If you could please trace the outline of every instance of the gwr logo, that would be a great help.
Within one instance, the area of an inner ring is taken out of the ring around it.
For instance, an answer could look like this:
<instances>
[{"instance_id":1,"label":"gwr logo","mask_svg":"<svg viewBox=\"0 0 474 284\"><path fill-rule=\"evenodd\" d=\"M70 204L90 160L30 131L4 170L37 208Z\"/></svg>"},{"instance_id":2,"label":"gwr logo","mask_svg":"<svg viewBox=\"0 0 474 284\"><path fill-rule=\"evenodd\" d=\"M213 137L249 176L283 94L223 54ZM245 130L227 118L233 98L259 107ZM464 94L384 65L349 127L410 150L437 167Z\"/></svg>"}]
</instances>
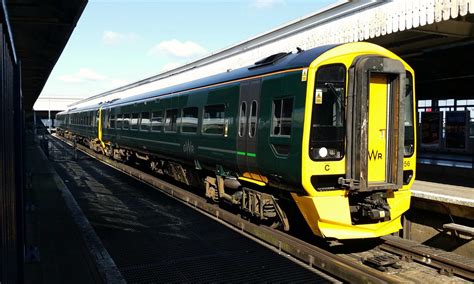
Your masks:
<instances>
[{"instance_id":1,"label":"gwr logo","mask_svg":"<svg viewBox=\"0 0 474 284\"><path fill-rule=\"evenodd\" d=\"M382 153L379 153L378 150L374 152L373 148L369 154L369 160L373 160L371 159L378 160L376 159L381 160L382 158Z\"/></svg>"}]
</instances>

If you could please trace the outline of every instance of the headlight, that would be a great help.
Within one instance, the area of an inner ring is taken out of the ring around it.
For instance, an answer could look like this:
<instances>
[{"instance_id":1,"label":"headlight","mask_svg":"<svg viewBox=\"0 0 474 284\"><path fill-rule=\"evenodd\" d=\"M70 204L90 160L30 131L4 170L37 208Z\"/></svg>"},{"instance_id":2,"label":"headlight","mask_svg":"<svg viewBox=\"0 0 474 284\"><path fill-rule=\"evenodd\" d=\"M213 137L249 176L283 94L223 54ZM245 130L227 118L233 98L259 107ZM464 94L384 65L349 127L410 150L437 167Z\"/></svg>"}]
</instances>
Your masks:
<instances>
[{"instance_id":1,"label":"headlight","mask_svg":"<svg viewBox=\"0 0 474 284\"><path fill-rule=\"evenodd\" d=\"M323 147L321 148L320 148L318 152L320 157L323 158L325 158L327 156L328 152L327 148Z\"/></svg>"},{"instance_id":2,"label":"headlight","mask_svg":"<svg viewBox=\"0 0 474 284\"><path fill-rule=\"evenodd\" d=\"M321 147L319 148L313 148L311 151L312 158L316 160L316 159L325 160L340 159L342 155L341 152L336 149L332 148Z\"/></svg>"}]
</instances>

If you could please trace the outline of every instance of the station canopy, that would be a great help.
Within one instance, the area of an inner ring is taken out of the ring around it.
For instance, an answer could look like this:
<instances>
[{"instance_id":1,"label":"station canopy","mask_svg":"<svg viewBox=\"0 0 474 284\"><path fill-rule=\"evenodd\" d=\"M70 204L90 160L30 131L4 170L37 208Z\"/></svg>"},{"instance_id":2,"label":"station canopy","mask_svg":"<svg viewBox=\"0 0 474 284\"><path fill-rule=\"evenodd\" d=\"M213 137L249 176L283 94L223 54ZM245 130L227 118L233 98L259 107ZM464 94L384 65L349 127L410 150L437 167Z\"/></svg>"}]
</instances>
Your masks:
<instances>
[{"instance_id":1,"label":"station canopy","mask_svg":"<svg viewBox=\"0 0 474 284\"><path fill-rule=\"evenodd\" d=\"M22 86L25 110L32 110L34 103L41 92L53 68L60 56L87 3L87 0L69 0L65 1L51 0L7 0L6 3L16 51L17 59L21 61Z\"/></svg>"},{"instance_id":2,"label":"station canopy","mask_svg":"<svg viewBox=\"0 0 474 284\"><path fill-rule=\"evenodd\" d=\"M241 42L179 67L128 85L96 95L77 103L73 107L130 96L201 78L207 76L250 65L259 60L275 53L295 51L297 47L307 49L327 44L363 41L373 42L389 49L402 57L416 70L417 98L467 97L472 96L467 79L474 77L472 51L474 47L474 0L395 0L391 1L340 1L313 13Z\"/></svg>"}]
</instances>

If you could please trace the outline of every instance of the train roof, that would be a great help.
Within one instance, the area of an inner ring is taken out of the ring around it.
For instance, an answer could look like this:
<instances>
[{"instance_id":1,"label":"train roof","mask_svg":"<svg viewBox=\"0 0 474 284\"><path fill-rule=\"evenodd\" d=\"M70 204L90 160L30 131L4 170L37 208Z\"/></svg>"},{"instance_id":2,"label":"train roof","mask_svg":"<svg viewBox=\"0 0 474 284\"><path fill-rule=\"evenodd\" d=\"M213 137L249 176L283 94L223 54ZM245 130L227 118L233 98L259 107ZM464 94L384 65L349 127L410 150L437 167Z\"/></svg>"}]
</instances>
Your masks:
<instances>
[{"instance_id":1,"label":"train roof","mask_svg":"<svg viewBox=\"0 0 474 284\"><path fill-rule=\"evenodd\" d=\"M82 110L89 110L96 109L101 106L108 107L136 102L153 98L159 96L167 95L192 89L203 87L214 84L227 82L284 70L307 67L318 57L325 52L339 45L338 43L331 45L326 45L295 53L281 53L270 56L259 61L252 65L233 70L188 82L128 97L121 99L116 99L109 102L101 103L84 107L74 108L59 114L63 114L69 112L73 113Z\"/></svg>"}]
</instances>

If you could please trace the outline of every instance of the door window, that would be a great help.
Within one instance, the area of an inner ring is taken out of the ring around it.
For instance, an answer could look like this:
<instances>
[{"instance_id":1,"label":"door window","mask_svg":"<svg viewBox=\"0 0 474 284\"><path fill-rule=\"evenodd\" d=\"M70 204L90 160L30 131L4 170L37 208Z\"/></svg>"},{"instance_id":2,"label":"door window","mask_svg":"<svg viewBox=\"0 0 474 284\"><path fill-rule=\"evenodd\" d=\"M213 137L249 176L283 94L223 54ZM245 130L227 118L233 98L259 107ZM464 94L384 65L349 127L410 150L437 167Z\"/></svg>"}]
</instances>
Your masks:
<instances>
[{"instance_id":1,"label":"door window","mask_svg":"<svg viewBox=\"0 0 474 284\"><path fill-rule=\"evenodd\" d=\"M242 102L241 105L240 109L239 124L239 136L242 137L244 136L246 125L246 102Z\"/></svg>"},{"instance_id":2,"label":"door window","mask_svg":"<svg viewBox=\"0 0 474 284\"><path fill-rule=\"evenodd\" d=\"M249 137L254 137L256 133L257 124L258 120L257 122L258 103L254 100L255 101L252 101L250 113L249 124Z\"/></svg>"}]
</instances>

